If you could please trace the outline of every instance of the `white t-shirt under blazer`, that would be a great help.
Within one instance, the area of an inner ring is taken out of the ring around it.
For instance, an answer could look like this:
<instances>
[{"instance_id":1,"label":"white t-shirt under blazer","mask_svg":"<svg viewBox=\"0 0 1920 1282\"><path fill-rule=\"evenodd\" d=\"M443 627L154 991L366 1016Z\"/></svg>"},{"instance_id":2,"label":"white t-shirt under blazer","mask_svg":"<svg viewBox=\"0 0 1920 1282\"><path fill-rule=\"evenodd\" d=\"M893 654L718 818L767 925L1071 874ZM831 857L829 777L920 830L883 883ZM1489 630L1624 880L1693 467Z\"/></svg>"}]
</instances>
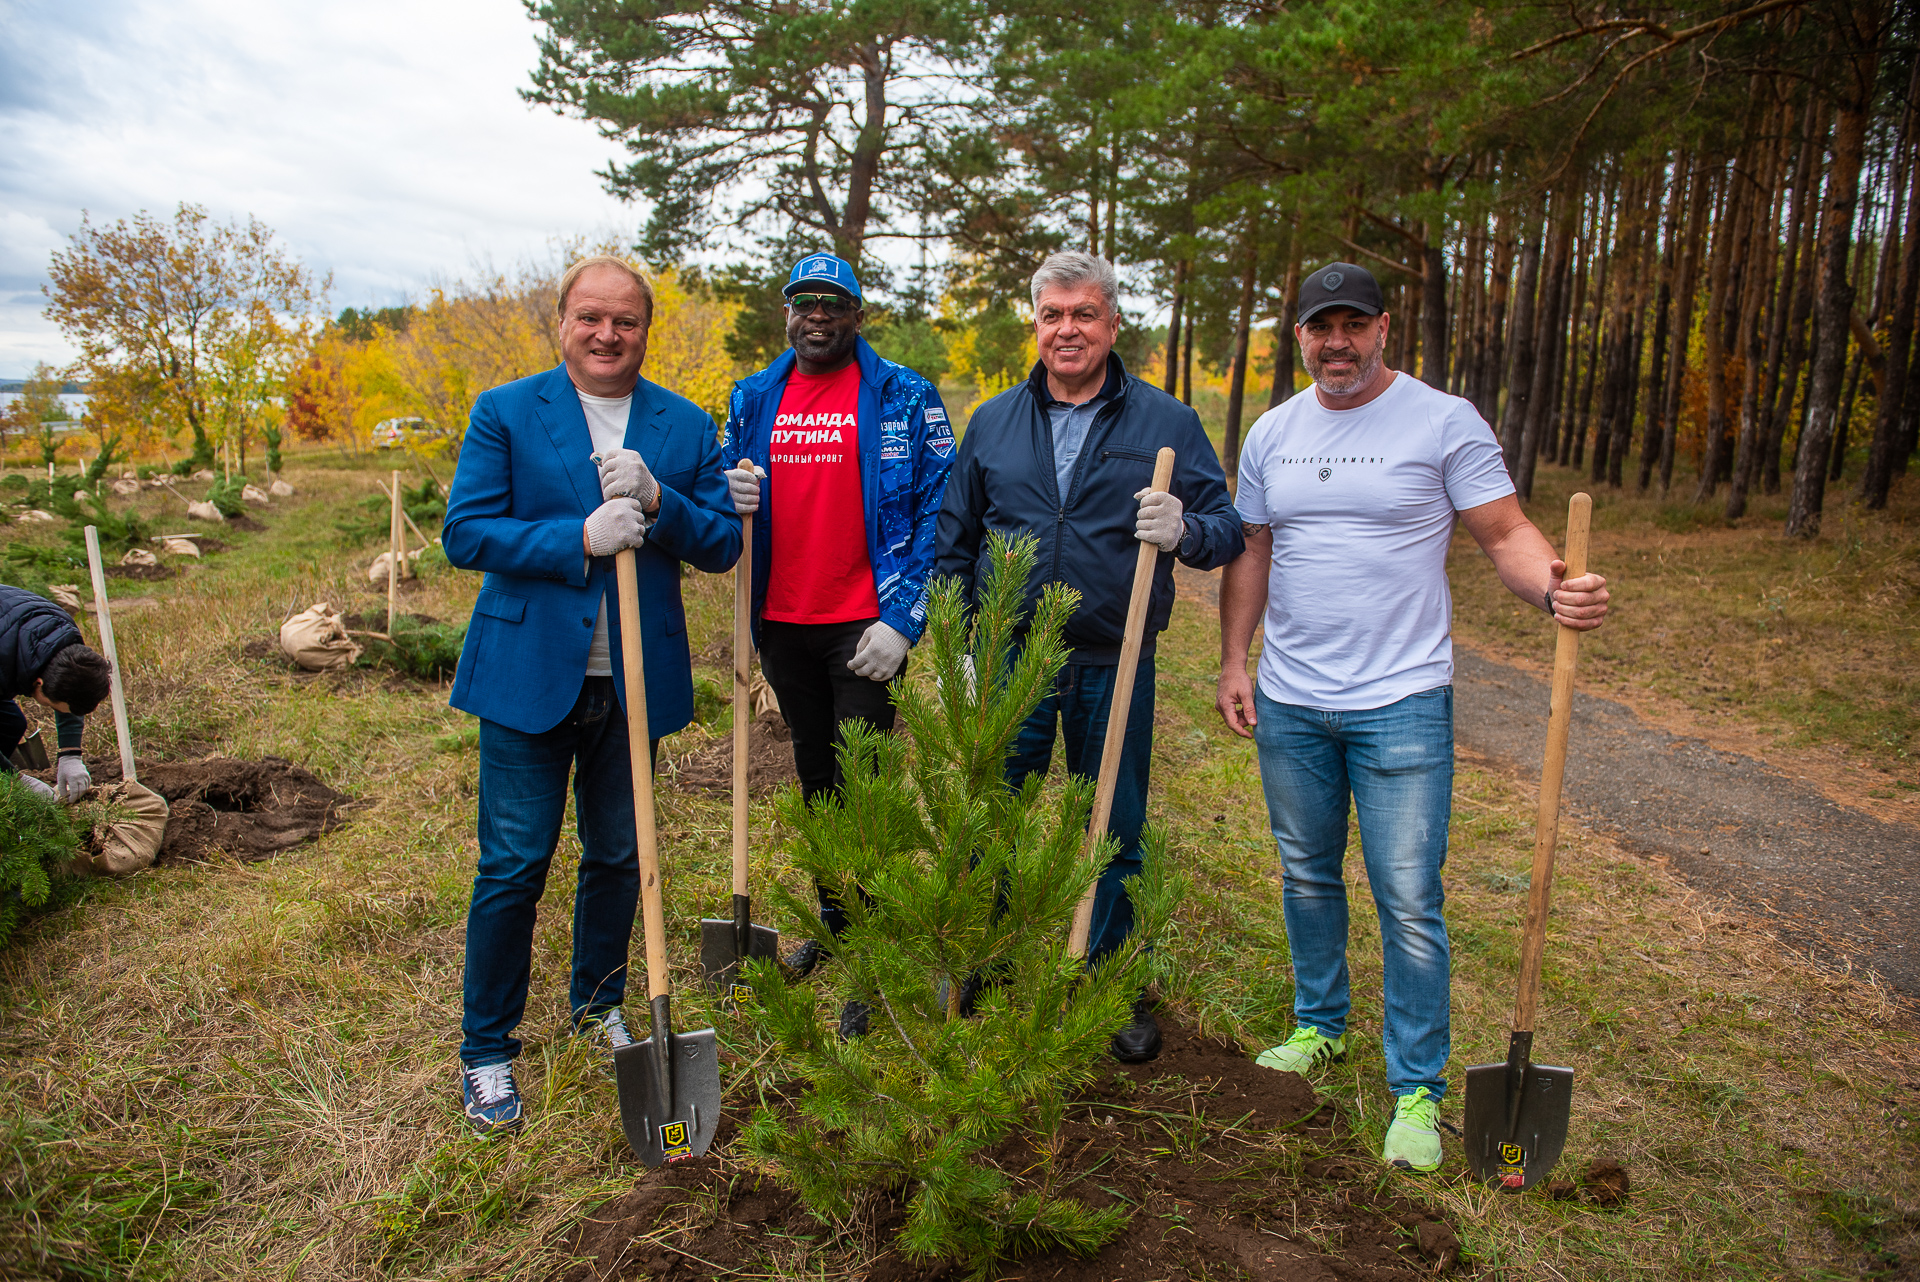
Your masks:
<instances>
[{"instance_id":1,"label":"white t-shirt under blazer","mask_svg":"<svg viewBox=\"0 0 1920 1282\"><path fill-rule=\"evenodd\" d=\"M1263 414L1251 428L1240 460L1236 507L1245 522L1270 525L1274 541L1258 685L1263 694L1277 702L1329 711L1374 709L1452 682L1451 601L1444 563L1457 513L1516 492L1493 432L1467 400L1440 392L1401 371L1383 394L1357 409L1327 410L1311 388Z\"/></svg>"}]
</instances>

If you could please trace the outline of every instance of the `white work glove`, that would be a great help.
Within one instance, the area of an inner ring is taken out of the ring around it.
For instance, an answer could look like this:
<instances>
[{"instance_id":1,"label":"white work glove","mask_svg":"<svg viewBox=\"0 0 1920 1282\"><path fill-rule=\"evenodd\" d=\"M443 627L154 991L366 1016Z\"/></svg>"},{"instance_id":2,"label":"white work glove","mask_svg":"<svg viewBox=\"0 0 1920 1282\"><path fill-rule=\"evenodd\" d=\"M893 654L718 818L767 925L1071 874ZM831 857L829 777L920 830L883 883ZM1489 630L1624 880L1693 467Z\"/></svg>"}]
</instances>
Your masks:
<instances>
[{"instance_id":1,"label":"white work glove","mask_svg":"<svg viewBox=\"0 0 1920 1282\"><path fill-rule=\"evenodd\" d=\"M660 486L637 451L618 449L606 454L594 456L598 467L603 500L629 496L638 501L643 509L652 507L659 496Z\"/></svg>"},{"instance_id":2,"label":"white work glove","mask_svg":"<svg viewBox=\"0 0 1920 1282\"><path fill-rule=\"evenodd\" d=\"M630 496L609 499L586 518L585 531L589 554L596 557L611 555L621 550L644 546L647 524L640 502Z\"/></svg>"},{"instance_id":3,"label":"white work glove","mask_svg":"<svg viewBox=\"0 0 1920 1282\"><path fill-rule=\"evenodd\" d=\"M906 637L886 624L876 621L863 633L853 658L847 665L855 674L876 681L888 681L899 672L908 654L910 643Z\"/></svg>"},{"instance_id":4,"label":"white work glove","mask_svg":"<svg viewBox=\"0 0 1920 1282\"><path fill-rule=\"evenodd\" d=\"M1169 553L1176 551L1183 536L1183 504L1169 492L1156 492L1144 489L1133 495L1139 502L1136 524L1136 538Z\"/></svg>"},{"instance_id":5,"label":"white work glove","mask_svg":"<svg viewBox=\"0 0 1920 1282\"><path fill-rule=\"evenodd\" d=\"M54 787L33 776L23 773L18 773L18 778L33 792L49 801L57 800L57 794Z\"/></svg>"},{"instance_id":6,"label":"white work glove","mask_svg":"<svg viewBox=\"0 0 1920 1282\"><path fill-rule=\"evenodd\" d=\"M61 755L58 760L56 770L55 799L63 804L70 804L84 796L93 785L89 770L79 755Z\"/></svg>"},{"instance_id":7,"label":"white work glove","mask_svg":"<svg viewBox=\"0 0 1920 1282\"><path fill-rule=\"evenodd\" d=\"M761 493L760 481L767 478L767 473L758 467L737 466L725 472L731 498L737 514L744 515L756 513L760 505Z\"/></svg>"}]
</instances>

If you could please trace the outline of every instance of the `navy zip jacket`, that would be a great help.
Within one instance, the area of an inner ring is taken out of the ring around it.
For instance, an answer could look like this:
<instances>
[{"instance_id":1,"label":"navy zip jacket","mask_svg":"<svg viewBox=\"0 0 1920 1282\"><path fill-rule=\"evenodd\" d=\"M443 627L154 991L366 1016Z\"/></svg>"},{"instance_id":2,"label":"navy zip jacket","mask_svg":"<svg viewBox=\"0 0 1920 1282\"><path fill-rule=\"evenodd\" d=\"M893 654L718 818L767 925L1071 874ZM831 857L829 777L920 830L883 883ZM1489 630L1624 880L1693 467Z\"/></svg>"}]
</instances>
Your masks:
<instances>
[{"instance_id":1,"label":"navy zip jacket","mask_svg":"<svg viewBox=\"0 0 1920 1282\"><path fill-rule=\"evenodd\" d=\"M84 636L64 610L43 596L12 586L0 585L0 697L30 697L37 682L56 653L72 645L84 644ZM75 713L54 713L60 750L79 751L85 719Z\"/></svg>"},{"instance_id":2,"label":"navy zip jacket","mask_svg":"<svg viewBox=\"0 0 1920 1282\"><path fill-rule=\"evenodd\" d=\"M1170 490L1183 503L1185 532L1177 553L1182 562L1201 571L1221 567L1244 552L1245 539L1215 451L1192 408L1128 374L1117 356L1110 354L1104 393L1110 397L1092 422L1064 496L1058 489L1044 365L1036 365L1026 382L989 400L974 412L961 442L939 516L937 574L961 577L969 607L977 598L988 533L1035 534L1040 544L1026 598L1030 612L1047 583L1059 581L1079 591L1082 600L1064 628L1073 663L1107 666L1118 662L1139 543L1135 536L1137 492L1149 486L1159 448L1171 447L1177 455ZM1142 655L1152 654L1157 634L1169 624L1174 597L1171 554L1160 554L1156 565Z\"/></svg>"}]
</instances>

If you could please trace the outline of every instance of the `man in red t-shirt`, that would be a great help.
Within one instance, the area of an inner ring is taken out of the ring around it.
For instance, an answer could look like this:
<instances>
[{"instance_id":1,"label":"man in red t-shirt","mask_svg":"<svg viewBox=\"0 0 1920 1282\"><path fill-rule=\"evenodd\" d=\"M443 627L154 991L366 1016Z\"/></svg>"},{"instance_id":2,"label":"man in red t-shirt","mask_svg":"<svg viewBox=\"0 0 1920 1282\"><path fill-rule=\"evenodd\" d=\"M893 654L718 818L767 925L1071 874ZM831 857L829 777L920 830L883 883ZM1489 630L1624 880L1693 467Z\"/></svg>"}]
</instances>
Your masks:
<instances>
[{"instance_id":1,"label":"man in red t-shirt","mask_svg":"<svg viewBox=\"0 0 1920 1282\"><path fill-rule=\"evenodd\" d=\"M784 291L790 352L733 388L722 451L736 511L761 514L754 531L753 618L762 666L791 732L796 770L808 802L838 790L838 728L851 720L889 731L895 719L888 691L924 625L928 583L934 563L936 523L955 446L951 427L934 385L914 371L880 358L858 333L864 318L860 286L846 261L820 253L797 262ZM822 943L809 940L788 958L788 966L805 974L826 954ZM844 927L844 912L831 894L821 892L822 918L835 935ZM864 1032L865 1004L854 1001L842 1015L842 1031Z\"/></svg>"}]
</instances>

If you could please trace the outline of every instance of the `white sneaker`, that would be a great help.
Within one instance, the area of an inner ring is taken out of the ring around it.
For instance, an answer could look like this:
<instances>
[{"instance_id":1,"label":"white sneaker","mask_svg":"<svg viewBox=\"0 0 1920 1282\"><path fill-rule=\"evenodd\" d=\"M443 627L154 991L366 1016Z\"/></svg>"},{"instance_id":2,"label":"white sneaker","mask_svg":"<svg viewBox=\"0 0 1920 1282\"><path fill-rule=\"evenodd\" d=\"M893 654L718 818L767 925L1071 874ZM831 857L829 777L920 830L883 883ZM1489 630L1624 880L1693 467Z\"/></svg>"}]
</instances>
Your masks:
<instances>
[{"instance_id":1,"label":"white sneaker","mask_svg":"<svg viewBox=\"0 0 1920 1282\"><path fill-rule=\"evenodd\" d=\"M579 1035L594 1035L605 1044L607 1050L611 1052L633 1045L635 1040L625 1024L622 1006L613 1006L581 1021L577 1031Z\"/></svg>"}]
</instances>

